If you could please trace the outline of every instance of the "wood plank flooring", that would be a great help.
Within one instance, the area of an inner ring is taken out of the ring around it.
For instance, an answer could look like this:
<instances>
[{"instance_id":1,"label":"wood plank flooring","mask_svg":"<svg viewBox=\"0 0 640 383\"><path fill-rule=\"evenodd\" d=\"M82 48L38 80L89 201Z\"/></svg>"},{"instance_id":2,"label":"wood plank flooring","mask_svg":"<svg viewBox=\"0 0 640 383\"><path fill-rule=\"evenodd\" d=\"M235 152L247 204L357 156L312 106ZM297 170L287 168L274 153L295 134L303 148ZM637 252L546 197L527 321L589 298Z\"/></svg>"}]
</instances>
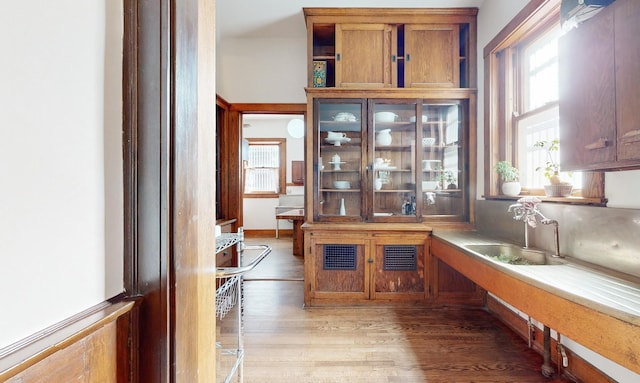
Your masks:
<instances>
[{"instance_id":1,"label":"wood plank flooring","mask_svg":"<svg viewBox=\"0 0 640 383\"><path fill-rule=\"evenodd\" d=\"M303 308L303 283L291 277L291 271L300 267L302 259L291 255L283 244L291 238L265 239L248 239L248 243L276 243L269 263L258 266L251 279L245 282L244 343L245 354L243 375L245 383L311 383L346 382L352 383L473 382L564 382L560 379L552 380L546 379L540 374L541 356L529 349L524 341L490 314L479 309L433 309L422 307L400 307L378 306ZM219 340L235 332L233 320L219 320ZM271 265L282 267L287 263L285 280L278 280L276 270L270 270Z\"/></svg>"}]
</instances>

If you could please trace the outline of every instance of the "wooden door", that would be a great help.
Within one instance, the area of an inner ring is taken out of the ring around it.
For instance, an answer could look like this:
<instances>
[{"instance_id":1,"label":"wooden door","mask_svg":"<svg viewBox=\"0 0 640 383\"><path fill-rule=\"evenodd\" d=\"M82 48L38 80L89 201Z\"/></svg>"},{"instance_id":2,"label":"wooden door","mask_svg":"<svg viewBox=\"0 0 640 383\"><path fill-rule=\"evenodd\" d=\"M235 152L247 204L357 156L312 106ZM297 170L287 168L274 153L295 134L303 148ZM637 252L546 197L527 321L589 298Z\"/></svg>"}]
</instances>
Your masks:
<instances>
[{"instance_id":1,"label":"wooden door","mask_svg":"<svg viewBox=\"0 0 640 383\"><path fill-rule=\"evenodd\" d=\"M566 171L573 170L585 170L597 168L606 163L610 164L616 160L615 138L616 120L615 111L616 105L613 30L613 14L610 8L606 8L597 15L584 23L580 27L569 32L560 39L559 61L560 71L560 123L562 127L560 135L562 169Z\"/></svg>"},{"instance_id":2,"label":"wooden door","mask_svg":"<svg viewBox=\"0 0 640 383\"><path fill-rule=\"evenodd\" d=\"M305 256L305 283L307 287L305 294L305 305L325 301L334 303L342 301L360 301L369 299L369 249L369 239L356 235L345 236L340 233L335 234L317 235L311 235L311 254Z\"/></svg>"},{"instance_id":3,"label":"wooden door","mask_svg":"<svg viewBox=\"0 0 640 383\"><path fill-rule=\"evenodd\" d=\"M459 26L455 24L407 24L405 28L405 87L442 87L451 88L460 86L459 49Z\"/></svg>"},{"instance_id":4,"label":"wooden door","mask_svg":"<svg viewBox=\"0 0 640 383\"><path fill-rule=\"evenodd\" d=\"M391 54L395 55L395 49L391 49L396 46L395 28L386 24L336 24L335 28L336 36L336 69L335 73L336 81L336 87L355 87L374 88L395 86L396 82L395 70L396 66Z\"/></svg>"},{"instance_id":5,"label":"wooden door","mask_svg":"<svg viewBox=\"0 0 640 383\"><path fill-rule=\"evenodd\" d=\"M640 17L640 3L636 0L619 0L615 5L615 46L616 80L617 126L617 161L640 160L640 127L637 122L640 108L640 83L637 79L640 75L640 46L637 42L637 38L640 34L640 25L638 21Z\"/></svg>"},{"instance_id":6,"label":"wooden door","mask_svg":"<svg viewBox=\"0 0 640 383\"><path fill-rule=\"evenodd\" d=\"M427 298L428 270L426 256L428 252L428 234L417 234L403 233L402 235L384 234L373 234L375 239L373 252L375 253L372 271L373 275L372 280L373 289L371 298L378 300L411 300L422 301Z\"/></svg>"}]
</instances>

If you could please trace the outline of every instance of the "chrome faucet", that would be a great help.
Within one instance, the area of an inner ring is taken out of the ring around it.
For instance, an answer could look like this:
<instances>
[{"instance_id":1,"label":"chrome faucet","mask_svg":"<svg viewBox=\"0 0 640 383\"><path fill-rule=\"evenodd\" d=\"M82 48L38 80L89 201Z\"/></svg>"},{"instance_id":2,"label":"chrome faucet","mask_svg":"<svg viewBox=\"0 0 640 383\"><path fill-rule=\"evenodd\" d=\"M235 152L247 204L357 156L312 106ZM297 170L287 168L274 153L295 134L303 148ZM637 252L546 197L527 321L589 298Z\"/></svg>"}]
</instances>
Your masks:
<instances>
[{"instance_id":1,"label":"chrome faucet","mask_svg":"<svg viewBox=\"0 0 640 383\"><path fill-rule=\"evenodd\" d=\"M517 203L509 206L508 211L514 213L513 220L522 221L525 223L525 248L528 248L528 226L535 228L537 225L537 215L541 218L540 223L544 225L554 225L554 238L555 252L551 256L558 257L562 257L560 253L559 244L558 222L548 218L541 213L538 207L541 201L541 200L535 197L523 197L518 200Z\"/></svg>"}]
</instances>

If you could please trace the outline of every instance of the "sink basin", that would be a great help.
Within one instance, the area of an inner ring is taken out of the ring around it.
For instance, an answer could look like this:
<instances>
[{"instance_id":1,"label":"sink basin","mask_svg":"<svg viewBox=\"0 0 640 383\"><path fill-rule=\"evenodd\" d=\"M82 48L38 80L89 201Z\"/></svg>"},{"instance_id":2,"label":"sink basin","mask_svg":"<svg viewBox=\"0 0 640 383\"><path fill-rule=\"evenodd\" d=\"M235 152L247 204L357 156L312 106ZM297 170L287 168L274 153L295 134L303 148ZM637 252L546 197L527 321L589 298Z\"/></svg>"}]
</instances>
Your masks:
<instances>
[{"instance_id":1,"label":"sink basin","mask_svg":"<svg viewBox=\"0 0 640 383\"><path fill-rule=\"evenodd\" d=\"M553 258L547 253L542 251L529 249L507 244L489 244L485 245L468 245L464 247L473 252L499 262L515 265L560 265L564 263L557 258Z\"/></svg>"}]
</instances>

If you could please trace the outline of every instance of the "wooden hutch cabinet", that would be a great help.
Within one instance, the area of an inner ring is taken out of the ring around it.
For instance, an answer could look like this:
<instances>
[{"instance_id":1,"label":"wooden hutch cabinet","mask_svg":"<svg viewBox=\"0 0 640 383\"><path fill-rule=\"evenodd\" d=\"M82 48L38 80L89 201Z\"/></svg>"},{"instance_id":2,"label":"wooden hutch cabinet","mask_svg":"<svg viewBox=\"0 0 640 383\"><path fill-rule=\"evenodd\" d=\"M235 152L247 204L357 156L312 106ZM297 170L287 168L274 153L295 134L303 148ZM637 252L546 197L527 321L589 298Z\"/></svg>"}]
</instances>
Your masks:
<instances>
[{"instance_id":1,"label":"wooden hutch cabinet","mask_svg":"<svg viewBox=\"0 0 640 383\"><path fill-rule=\"evenodd\" d=\"M560 138L562 143L561 162L564 170L607 170L640 168L640 131L637 112L640 108L640 86L637 79L640 74L640 46L637 42L637 37L640 33L640 3L635 0L618 0L560 38L560 122L563 127Z\"/></svg>"},{"instance_id":2,"label":"wooden hutch cabinet","mask_svg":"<svg viewBox=\"0 0 640 383\"><path fill-rule=\"evenodd\" d=\"M432 303L444 303L437 295L437 291L456 292L457 282L465 278L453 270L440 267L429 252L431 230L436 225L466 227L472 221L475 156L476 91L475 86L475 9L310 9L305 10L308 33L309 85L307 90L306 180L305 225L305 304L361 302L373 300ZM477 301L477 291L470 292L469 283L461 283L456 303L467 294L472 305ZM316 81L317 69L323 67L323 81ZM325 64L313 67L318 60Z\"/></svg>"}]
</instances>

